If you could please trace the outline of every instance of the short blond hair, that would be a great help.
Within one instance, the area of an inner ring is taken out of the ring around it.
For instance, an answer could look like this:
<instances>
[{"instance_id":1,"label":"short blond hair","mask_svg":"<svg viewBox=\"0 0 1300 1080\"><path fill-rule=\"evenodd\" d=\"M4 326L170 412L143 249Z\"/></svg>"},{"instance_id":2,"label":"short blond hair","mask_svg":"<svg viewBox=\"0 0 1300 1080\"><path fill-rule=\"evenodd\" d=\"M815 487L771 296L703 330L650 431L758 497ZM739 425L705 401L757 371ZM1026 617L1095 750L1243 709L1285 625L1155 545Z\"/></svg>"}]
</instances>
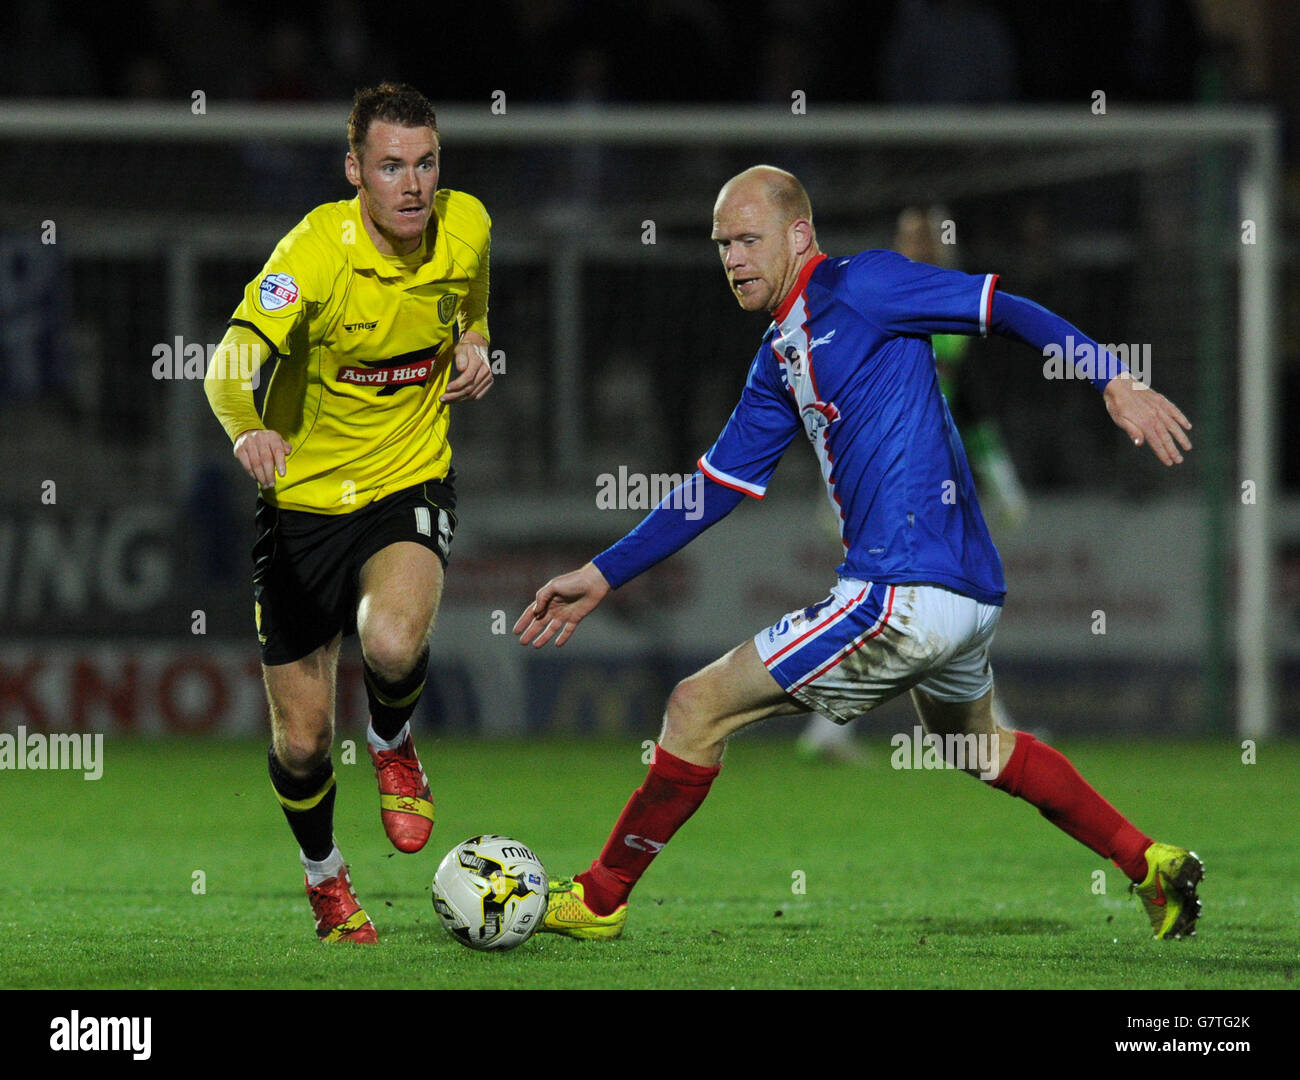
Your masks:
<instances>
[{"instance_id":1,"label":"short blond hair","mask_svg":"<svg viewBox=\"0 0 1300 1080\"><path fill-rule=\"evenodd\" d=\"M781 211L786 224L799 219L806 219L811 223L813 214L810 199L802 183L792 174L783 170L766 167L771 170L771 177L766 184L768 197Z\"/></svg>"},{"instance_id":2,"label":"short blond hair","mask_svg":"<svg viewBox=\"0 0 1300 1080\"><path fill-rule=\"evenodd\" d=\"M787 225L796 220L805 219L811 224L813 219L810 199L802 183L791 172L769 165L756 165L745 170L728 180L719 193L719 202L737 187L753 185L759 186L766 201L777 209L782 219L781 224Z\"/></svg>"}]
</instances>

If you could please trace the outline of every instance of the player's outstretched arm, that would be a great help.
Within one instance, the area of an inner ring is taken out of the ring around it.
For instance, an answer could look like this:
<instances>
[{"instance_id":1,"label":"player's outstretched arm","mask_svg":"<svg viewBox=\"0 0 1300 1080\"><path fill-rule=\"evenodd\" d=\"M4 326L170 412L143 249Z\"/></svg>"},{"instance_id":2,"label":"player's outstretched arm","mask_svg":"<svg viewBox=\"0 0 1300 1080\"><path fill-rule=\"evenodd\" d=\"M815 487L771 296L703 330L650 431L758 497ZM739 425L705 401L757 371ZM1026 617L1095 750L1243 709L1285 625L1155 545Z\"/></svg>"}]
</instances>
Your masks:
<instances>
[{"instance_id":1,"label":"player's outstretched arm","mask_svg":"<svg viewBox=\"0 0 1300 1080\"><path fill-rule=\"evenodd\" d=\"M552 579L537 592L534 601L523 612L512 629L523 645L543 646L555 635L555 645L562 646L574 632L579 622L600 603L610 590L610 585L594 563L590 562L578 570Z\"/></svg>"},{"instance_id":2,"label":"player's outstretched arm","mask_svg":"<svg viewBox=\"0 0 1300 1080\"><path fill-rule=\"evenodd\" d=\"M556 634L556 646L565 644L579 622L596 607L610 590L621 586L680 549L727 514L745 497L743 493L708 479L697 471L656 506L636 528L579 570L550 580L514 625L514 634L521 636L521 644L545 645Z\"/></svg>"},{"instance_id":3,"label":"player's outstretched arm","mask_svg":"<svg viewBox=\"0 0 1300 1080\"><path fill-rule=\"evenodd\" d=\"M1179 447L1190 452L1192 445L1185 432L1193 426L1182 412L1164 396L1135 380L1126 372L1111 379L1106 385L1103 395L1107 410L1113 421L1140 447L1145 442L1165 466L1183 463Z\"/></svg>"},{"instance_id":4,"label":"player's outstretched arm","mask_svg":"<svg viewBox=\"0 0 1300 1080\"><path fill-rule=\"evenodd\" d=\"M991 328L994 332L1048 353L1049 348L1055 348L1059 357L1074 356L1079 349L1084 360L1083 373L1103 395L1107 410L1114 422L1139 446L1147 443L1160 461L1167 466L1183 462L1178 446L1188 451L1193 448L1184 431L1192 427L1184 414L1165 397L1133 379L1130 370L1115 355L1061 317L1026 298L998 291L993 298Z\"/></svg>"},{"instance_id":5,"label":"player's outstretched arm","mask_svg":"<svg viewBox=\"0 0 1300 1080\"><path fill-rule=\"evenodd\" d=\"M464 334L454 349L453 362L458 374L446 386L439 400L445 403L450 403L463 400L477 400L487 393L494 381L489 361L487 340L477 333L472 331Z\"/></svg>"}]
</instances>

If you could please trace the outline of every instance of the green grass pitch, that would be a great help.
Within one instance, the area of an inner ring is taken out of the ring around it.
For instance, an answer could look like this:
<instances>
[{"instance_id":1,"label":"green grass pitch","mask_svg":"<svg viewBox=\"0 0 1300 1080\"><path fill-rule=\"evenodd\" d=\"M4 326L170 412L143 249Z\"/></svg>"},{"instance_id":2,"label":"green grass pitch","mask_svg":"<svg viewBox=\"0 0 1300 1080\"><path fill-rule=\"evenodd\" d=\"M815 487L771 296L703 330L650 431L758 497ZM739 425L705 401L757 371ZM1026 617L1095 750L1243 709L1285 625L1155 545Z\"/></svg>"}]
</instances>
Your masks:
<instances>
[{"instance_id":1,"label":"green grass pitch","mask_svg":"<svg viewBox=\"0 0 1300 1080\"><path fill-rule=\"evenodd\" d=\"M1153 836L1195 848L1207 864L1203 920L1193 941L1154 942L1121 874L1041 819L1035 810L958 773L893 771L885 738L871 738L866 767L800 762L784 738L737 739L707 803L657 860L634 895L627 934L618 942L577 942L544 934L503 955L470 952L443 932L430 903L429 884L440 855L470 834L494 831L522 838L558 877L587 866L644 770L640 743L450 741L426 736L419 741L439 809L433 840L418 856L394 853L381 832L372 770L362 743L358 764L340 764L336 836L381 939L378 948L324 947L316 941L292 840L265 777L265 742L106 740L103 778L47 772L0 772L2 985L7 988L1294 988L1300 950L1300 851L1294 793L1300 789L1300 745L1262 743L1256 765L1242 765L1237 743L1067 743L1061 747L1103 794Z\"/></svg>"}]
</instances>

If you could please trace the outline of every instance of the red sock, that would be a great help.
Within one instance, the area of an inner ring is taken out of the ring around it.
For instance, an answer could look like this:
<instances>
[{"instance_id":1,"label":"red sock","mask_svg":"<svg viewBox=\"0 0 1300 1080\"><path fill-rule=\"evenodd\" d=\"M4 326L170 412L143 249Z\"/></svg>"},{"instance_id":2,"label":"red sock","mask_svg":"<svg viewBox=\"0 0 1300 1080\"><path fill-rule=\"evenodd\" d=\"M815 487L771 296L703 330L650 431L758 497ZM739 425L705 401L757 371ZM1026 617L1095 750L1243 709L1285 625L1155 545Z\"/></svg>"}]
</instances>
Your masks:
<instances>
[{"instance_id":1,"label":"red sock","mask_svg":"<svg viewBox=\"0 0 1300 1080\"><path fill-rule=\"evenodd\" d=\"M695 765L657 747L645 781L631 796L600 855L589 869L575 878L583 885L586 903L597 915L609 914L626 901L632 889L660 850L700 806L720 768Z\"/></svg>"},{"instance_id":2,"label":"red sock","mask_svg":"<svg viewBox=\"0 0 1300 1080\"><path fill-rule=\"evenodd\" d=\"M1081 777L1065 756L1026 733L1017 731L1015 745L1008 763L992 786L1030 802L1051 822L1098 854L1110 859L1132 880L1141 882L1149 871L1143 854L1152 841L1132 825Z\"/></svg>"}]
</instances>

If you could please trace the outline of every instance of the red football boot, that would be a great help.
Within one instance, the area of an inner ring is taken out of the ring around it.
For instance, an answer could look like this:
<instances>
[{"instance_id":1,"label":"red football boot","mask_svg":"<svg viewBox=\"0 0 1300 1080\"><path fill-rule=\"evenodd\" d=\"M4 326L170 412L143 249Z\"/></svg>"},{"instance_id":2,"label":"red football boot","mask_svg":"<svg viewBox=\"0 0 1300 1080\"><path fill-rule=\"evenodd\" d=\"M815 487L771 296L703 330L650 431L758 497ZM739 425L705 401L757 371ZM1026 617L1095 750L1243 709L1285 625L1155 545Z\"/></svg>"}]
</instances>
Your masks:
<instances>
[{"instance_id":1,"label":"red football boot","mask_svg":"<svg viewBox=\"0 0 1300 1080\"><path fill-rule=\"evenodd\" d=\"M337 876L325 880L316 886L306 885L307 893L315 918L317 935L324 943L347 942L362 944L377 944L377 932L364 909L360 905L352 887L348 870L345 866Z\"/></svg>"},{"instance_id":2,"label":"red football boot","mask_svg":"<svg viewBox=\"0 0 1300 1080\"><path fill-rule=\"evenodd\" d=\"M395 751L378 751L369 746L369 751L376 770L381 804L381 819L387 836L397 849L406 853L416 852L423 848L432 832L434 817L434 806L429 785L414 748L410 734Z\"/></svg>"}]
</instances>

